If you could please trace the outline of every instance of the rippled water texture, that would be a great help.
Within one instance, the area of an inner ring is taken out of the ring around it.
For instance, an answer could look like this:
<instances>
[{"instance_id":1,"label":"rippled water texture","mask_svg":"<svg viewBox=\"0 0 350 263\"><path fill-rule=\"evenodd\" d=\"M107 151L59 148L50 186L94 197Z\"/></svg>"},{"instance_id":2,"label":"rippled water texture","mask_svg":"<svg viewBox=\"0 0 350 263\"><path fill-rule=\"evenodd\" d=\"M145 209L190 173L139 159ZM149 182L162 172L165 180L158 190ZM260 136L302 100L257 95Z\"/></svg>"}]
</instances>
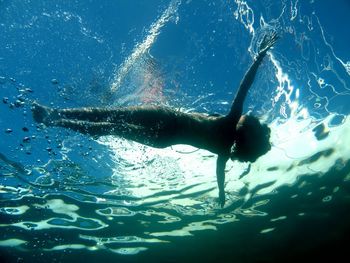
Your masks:
<instances>
[{"instance_id":1,"label":"rippled water texture","mask_svg":"<svg viewBox=\"0 0 350 263\"><path fill-rule=\"evenodd\" d=\"M108 38L116 35L104 32L100 13L106 6L98 4L100 11L96 9L96 29L86 16L89 3L62 7L45 4L35 5L30 1L0 2L0 14L4 19L0 27L6 46L0 52L0 94L4 98L1 106L0 195L0 262L76 262L83 259L89 262L213 262L220 258L224 262L269 262L308 259L341 254L341 243L348 241L349 223L350 171L349 66L338 43L342 38L327 32L330 28L319 3L259 1L206 1L202 2L171 0L154 7L143 6L148 18L123 33L133 39L118 46ZM60 129L37 127L28 112L32 99L56 106L123 105L146 103L167 104L185 111L226 113L234 94L233 83L238 83L255 54L257 43L263 33L274 29L280 32L281 38L262 66L245 108L258 114L271 128L272 150L252 164L229 161L226 167L226 206L220 209L217 200L218 193L215 173L216 155L184 145L155 149L114 137L90 138ZM48 73L35 77L36 50L23 50L25 62L8 70L10 58L19 52L15 32L30 33L25 39L35 39L33 47L41 48L51 41L39 36L47 34L44 24L62 40L85 45L91 57L76 57L74 62L62 50L78 54L79 46L62 46L55 67L68 68L61 72L48 65ZM234 79L209 80L211 71L217 75L221 67L224 76L235 75ZM206 30L195 22L201 15L209 20ZM169 48L176 40L189 44L175 51ZM207 73L200 75L201 65L206 63L210 65ZM68 70L75 61L80 68ZM171 54L167 63L162 52ZM16 11L24 16L15 20ZM219 61L229 64L211 66ZM92 64L100 56L105 60ZM94 73L88 72L90 63ZM42 84L50 88L39 89ZM31 4L31 11L24 11Z\"/></svg>"}]
</instances>

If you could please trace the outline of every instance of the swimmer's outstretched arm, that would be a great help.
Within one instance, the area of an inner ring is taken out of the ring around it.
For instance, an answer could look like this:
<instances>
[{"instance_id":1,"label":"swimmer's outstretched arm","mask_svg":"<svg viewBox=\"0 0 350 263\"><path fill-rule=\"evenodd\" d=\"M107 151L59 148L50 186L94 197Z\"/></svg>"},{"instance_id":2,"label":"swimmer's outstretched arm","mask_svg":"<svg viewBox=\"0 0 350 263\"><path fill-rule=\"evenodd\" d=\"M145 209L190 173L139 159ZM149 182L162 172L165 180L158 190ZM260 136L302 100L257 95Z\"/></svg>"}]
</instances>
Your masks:
<instances>
[{"instance_id":1,"label":"swimmer's outstretched arm","mask_svg":"<svg viewBox=\"0 0 350 263\"><path fill-rule=\"evenodd\" d=\"M275 32L270 35L265 35L261 43L259 48L259 52L253 63L248 70L245 75L240 84L239 89L232 104L231 109L227 117L232 120L233 123L237 123L242 114L243 108L243 104L249 89L254 81L257 71L265 56L268 50L274 45L278 38L277 32L276 34Z\"/></svg>"}]
</instances>

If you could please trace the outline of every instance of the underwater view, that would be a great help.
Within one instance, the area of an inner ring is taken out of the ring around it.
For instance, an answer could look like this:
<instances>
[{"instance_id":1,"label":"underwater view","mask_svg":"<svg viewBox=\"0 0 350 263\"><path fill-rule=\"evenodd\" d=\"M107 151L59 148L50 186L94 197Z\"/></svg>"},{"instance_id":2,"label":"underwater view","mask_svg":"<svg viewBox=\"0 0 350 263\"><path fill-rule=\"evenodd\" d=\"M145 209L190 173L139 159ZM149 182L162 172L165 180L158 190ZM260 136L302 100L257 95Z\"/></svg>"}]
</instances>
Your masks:
<instances>
[{"instance_id":1,"label":"underwater view","mask_svg":"<svg viewBox=\"0 0 350 263\"><path fill-rule=\"evenodd\" d=\"M336 259L348 255L350 239L350 30L349 24L350 0L246 0L46 0L0 0L0 193L0 262L197 262L342 262ZM276 31L278 39L261 64L244 103L243 113L253 113L271 128L271 150L253 162L227 161L226 166L225 205L220 207L216 170L217 154L182 143L160 149L112 135L96 137L60 127L48 127L35 121L32 114L33 102L54 108L103 107L120 107L146 105L163 105L182 112L227 115L243 77L254 60L265 35Z\"/></svg>"}]
</instances>

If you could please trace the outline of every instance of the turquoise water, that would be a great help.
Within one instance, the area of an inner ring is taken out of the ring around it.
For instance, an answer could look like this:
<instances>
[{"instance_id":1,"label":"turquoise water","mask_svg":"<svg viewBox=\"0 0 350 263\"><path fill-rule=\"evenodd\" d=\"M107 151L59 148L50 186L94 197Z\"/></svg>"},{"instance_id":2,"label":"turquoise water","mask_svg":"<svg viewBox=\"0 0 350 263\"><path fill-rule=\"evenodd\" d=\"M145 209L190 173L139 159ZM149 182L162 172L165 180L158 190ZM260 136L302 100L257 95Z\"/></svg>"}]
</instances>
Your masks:
<instances>
[{"instance_id":1,"label":"turquoise water","mask_svg":"<svg viewBox=\"0 0 350 263\"><path fill-rule=\"evenodd\" d=\"M350 36L347 18L350 8L348 1L187 1L183 0L153 1L10 1L2 0L0 4L0 30L2 42L0 46L0 113L0 262L195 262L296 262L300 261L319 262L323 258L335 263L338 257L346 254L349 241L350 143L349 100L350 66L348 45ZM30 115L30 102L34 100L57 107L129 105L160 103L190 112L227 113L240 81L256 53L257 44L263 33L276 29L281 37L261 67L245 104L245 110L260 116L272 129L272 150L252 164L227 162L226 183L227 202L223 210L218 206L215 170L216 155L184 145L161 149L154 149L116 137L91 138L63 129L38 127Z\"/></svg>"}]
</instances>

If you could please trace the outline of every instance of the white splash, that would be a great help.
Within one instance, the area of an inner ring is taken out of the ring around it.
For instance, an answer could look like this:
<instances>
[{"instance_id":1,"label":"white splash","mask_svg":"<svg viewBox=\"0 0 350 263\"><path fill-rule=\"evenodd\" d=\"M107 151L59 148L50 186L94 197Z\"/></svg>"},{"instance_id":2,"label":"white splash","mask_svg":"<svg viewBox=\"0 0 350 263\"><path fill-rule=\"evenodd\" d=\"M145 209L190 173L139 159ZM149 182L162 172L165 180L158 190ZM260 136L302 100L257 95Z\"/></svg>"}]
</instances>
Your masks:
<instances>
[{"instance_id":1,"label":"white splash","mask_svg":"<svg viewBox=\"0 0 350 263\"><path fill-rule=\"evenodd\" d=\"M249 33L254 34L254 26L253 28L254 20L254 13L252 9L253 8L250 8L246 1L239 0L235 0L235 2L237 5L237 9L234 13L235 18L241 22L249 32Z\"/></svg>"},{"instance_id":2,"label":"white splash","mask_svg":"<svg viewBox=\"0 0 350 263\"><path fill-rule=\"evenodd\" d=\"M147 35L144 40L136 45L131 54L124 61L119 67L114 76L113 81L111 85L111 91L114 92L118 90L123 80L134 64L138 60L147 52L148 52L153 43L156 41L157 37L160 33L160 31L164 26L169 21L173 18L176 13L181 2L181 0L172 0L167 8L160 17L151 25Z\"/></svg>"}]
</instances>

